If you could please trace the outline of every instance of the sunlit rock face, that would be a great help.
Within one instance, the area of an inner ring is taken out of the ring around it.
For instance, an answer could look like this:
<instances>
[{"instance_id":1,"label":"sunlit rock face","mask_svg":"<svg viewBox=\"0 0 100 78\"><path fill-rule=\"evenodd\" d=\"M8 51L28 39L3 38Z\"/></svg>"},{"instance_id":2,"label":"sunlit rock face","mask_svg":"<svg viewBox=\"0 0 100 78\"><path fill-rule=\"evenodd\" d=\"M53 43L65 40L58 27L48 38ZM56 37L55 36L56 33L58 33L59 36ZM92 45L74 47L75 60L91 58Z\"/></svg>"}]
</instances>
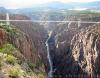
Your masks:
<instances>
[{"instance_id":1,"label":"sunlit rock face","mask_svg":"<svg viewBox=\"0 0 100 78\"><path fill-rule=\"evenodd\" d=\"M69 28L71 29L64 28L65 31L59 31L56 35L55 37L56 45L55 60L54 59L55 63L55 69L54 74L55 78L57 77L66 78L66 77L70 78L79 75L77 74L82 74L88 76L86 74L81 68L77 62L77 60L76 62L72 54L71 44L70 46L70 44L72 39L74 35L78 33L78 27L77 29L73 29Z\"/></svg>"},{"instance_id":2,"label":"sunlit rock face","mask_svg":"<svg viewBox=\"0 0 100 78\"><path fill-rule=\"evenodd\" d=\"M89 77L94 78L98 77L96 76L100 74L99 68L100 68L99 62L100 60L99 56L100 54L100 43L99 45L100 41L100 25L94 25L94 26L86 28L86 29L81 30L81 32L79 33L73 38L72 43L72 54L75 60L76 61L77 61L81 68L81 69L87 73Z\"/></svg>"},{"instance_id":3,"label":"sunlit rock face","mask_svg":"<svg viewBox=\"0 0 100 78\"><path fill-rule=\"evenodd\" d=\"M100 68L99 62L100 60L99 56L100 54L99 55L100 49L100 25L95 24L97 25L86 27L85 29L81 29L79 33L78 31L75 35L72 35L70 32L68 37L67 33L63 33L67 35L61 35L57 37L55 37L56 43L55 60L53 60L55 64L54 77L54 78L59 77L64 77L62 78L70 77L68 78L75 77L79 78L84 76L85 77L93 78L98 77L96 76L100 74L99 68ZM63 36L65 38L60 38ZM69 36L72 36L70 38L69 40ZM57 39L59 40L56 40Z\"/></svg>"}]
</instances>

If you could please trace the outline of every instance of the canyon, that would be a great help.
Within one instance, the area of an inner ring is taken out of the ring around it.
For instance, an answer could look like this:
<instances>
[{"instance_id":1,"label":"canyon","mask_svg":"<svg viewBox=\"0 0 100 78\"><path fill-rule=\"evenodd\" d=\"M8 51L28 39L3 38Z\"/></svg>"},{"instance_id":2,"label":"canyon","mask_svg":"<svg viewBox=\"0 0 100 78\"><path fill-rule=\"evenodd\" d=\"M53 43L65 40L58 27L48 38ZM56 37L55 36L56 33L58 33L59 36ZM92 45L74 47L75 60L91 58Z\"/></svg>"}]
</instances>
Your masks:
<instances>
[{"instance_id":1,"label":"canyon","mask_svg":"<svg viewBox=\"0 0 100 78\"><path fill-rule=\"evenodd\" d=\"M37 65L36 67L36 71L34 71L32 72L39 73L43 73L44 77L47 78L90 78L94 78L98 77L100 72L99 69L99 61L100 44L99 46L100 38L100 24L92 23L82 23L82 21L98 22L100 21L100 17L98 14L98 16L94 14L89 14L85 13L87 14L71 15L66 16L66 18L62 18L63 21L71 21L69 22L57 22L49 23L51 22L39 23L33 22L11 21L10 23L11 25L7 27L5 24L5 27L1 26L2 29L5 29L6 27L6 31L10 33L6 33L6 40L16 47L25 58L26 59ZM31 18L27 16L23 15L16 14L12 14L8 17L12 20L31 20ZM2 14L0 15L0 19L6 19L6 15ZM77 22L70 22L72 21L79 21ZM49 19L49 17L47 14L47 18ZM55 20L55 18L53 19L56 21L58 18ZM1 40L2 38L2 36L0 36ZM42 15L45 16L45 15L46 14ZM12 28L13 30L13 31L11 30ZM20 55L19 58L21 58ZM9 29L10 27L10 31Z\"/></svg>"}]
</instances>

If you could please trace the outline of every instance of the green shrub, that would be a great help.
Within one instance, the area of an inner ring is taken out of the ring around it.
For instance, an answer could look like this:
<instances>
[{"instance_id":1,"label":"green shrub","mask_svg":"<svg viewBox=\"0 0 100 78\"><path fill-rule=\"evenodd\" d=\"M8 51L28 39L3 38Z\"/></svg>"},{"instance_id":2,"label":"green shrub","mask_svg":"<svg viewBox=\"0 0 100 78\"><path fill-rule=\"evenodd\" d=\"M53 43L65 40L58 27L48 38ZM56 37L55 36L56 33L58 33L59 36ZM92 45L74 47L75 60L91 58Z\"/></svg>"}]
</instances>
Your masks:
<instances>
[{"instance_id":1,"label":"green shrub","mask_svg":"<svg viewBox=\"0 0 100 78\"><path fill-rule=\"evenodd\" d=\"M9 68L8 73L8 77L11 78L20 78L21 74L21 70L20 67L16 66L15 66L11 68Z\"/></svg>"},{"instance_id":2,"label":"green shrub","mask_svg":"<svg viewBox=\"0 0 100 78\"><path fill-rule=\"evenodd\" d=\"M6 60L9 64L13 64L14 65L16 61L16 58L14 56L10 55L9 54L6 58Z\"/></svg>"},{"instance_id":3,"label":"green shrub","mask_svg":"<svg viewBox=\"0 0 100 78\"><path fill-rule=\"evenodd\" d=\"M3 46L4 47L0 48L0 52L3 53L8 54L6 55L10 54L13 54L13 52L15 49L13 45L9 43L6 42Z\"/></svg>"},{"instance_id":4,"label":"green shrub","mask_svg":"<svg viewBox=\"0 0 100 78\"><path fill-rule=\"evenodd\" d=\"M43 74L39 74L38 73L37 78L44 78L44 75Z\"/></svg>"}]
</instances>

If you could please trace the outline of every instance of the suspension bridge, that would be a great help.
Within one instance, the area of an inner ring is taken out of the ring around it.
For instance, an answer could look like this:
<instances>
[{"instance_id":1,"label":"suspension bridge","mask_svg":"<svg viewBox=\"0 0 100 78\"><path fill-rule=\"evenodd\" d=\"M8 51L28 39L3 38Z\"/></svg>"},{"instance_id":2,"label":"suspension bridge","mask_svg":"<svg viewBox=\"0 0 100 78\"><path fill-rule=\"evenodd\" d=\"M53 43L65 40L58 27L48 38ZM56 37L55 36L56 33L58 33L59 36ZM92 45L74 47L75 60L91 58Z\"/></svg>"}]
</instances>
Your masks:
<instances>
[{"instance_id":1,"label":"suspension bridge","mask_svg":"<svg viewBox=\"0 0 100 78\"><path fill-rule=\"evenodd\" d=\"M9 26L10 22L35 22L40 23L38 22L45 23L69 23L67 24L74 23L78 23L78 27L79 27L81 23L100 23L100 20L99 22L97 21L98 22L94 21L83 21L79 20L75 21L65 21L67 20L63 21L54 21L42 20L18 20L14 19L16 20L11 20L9 15L10 14L6 13L6 19L4 20L0 20L0 22L6 22L7 26L8 24Z\"/></svg>"}]
</instances>

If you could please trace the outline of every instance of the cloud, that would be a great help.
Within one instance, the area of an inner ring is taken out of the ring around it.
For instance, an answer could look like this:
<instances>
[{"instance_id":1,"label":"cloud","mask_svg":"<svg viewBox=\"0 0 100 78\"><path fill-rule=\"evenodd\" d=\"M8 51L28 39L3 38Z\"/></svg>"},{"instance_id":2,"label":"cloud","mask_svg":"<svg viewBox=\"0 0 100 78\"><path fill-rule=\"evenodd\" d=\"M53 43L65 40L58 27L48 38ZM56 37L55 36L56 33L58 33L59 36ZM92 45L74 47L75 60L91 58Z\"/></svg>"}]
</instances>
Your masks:
<instances>
[{"instance_id":1,"label":"cloud","mask_svg":"<svg viewBox=\"0 0 100 78\"><path fill-rule=\"evenodd\" d=\"M73 0L0 0L0 6L2 6L8 8L18 8L29 7L36 4L41 4L55 1L64 2L64 3L69 2L73 2ZM100 1L98 0L74 0L74 2L86 2L89 1L87 2L96 1Z\"/></svg>"}]
</instances>

